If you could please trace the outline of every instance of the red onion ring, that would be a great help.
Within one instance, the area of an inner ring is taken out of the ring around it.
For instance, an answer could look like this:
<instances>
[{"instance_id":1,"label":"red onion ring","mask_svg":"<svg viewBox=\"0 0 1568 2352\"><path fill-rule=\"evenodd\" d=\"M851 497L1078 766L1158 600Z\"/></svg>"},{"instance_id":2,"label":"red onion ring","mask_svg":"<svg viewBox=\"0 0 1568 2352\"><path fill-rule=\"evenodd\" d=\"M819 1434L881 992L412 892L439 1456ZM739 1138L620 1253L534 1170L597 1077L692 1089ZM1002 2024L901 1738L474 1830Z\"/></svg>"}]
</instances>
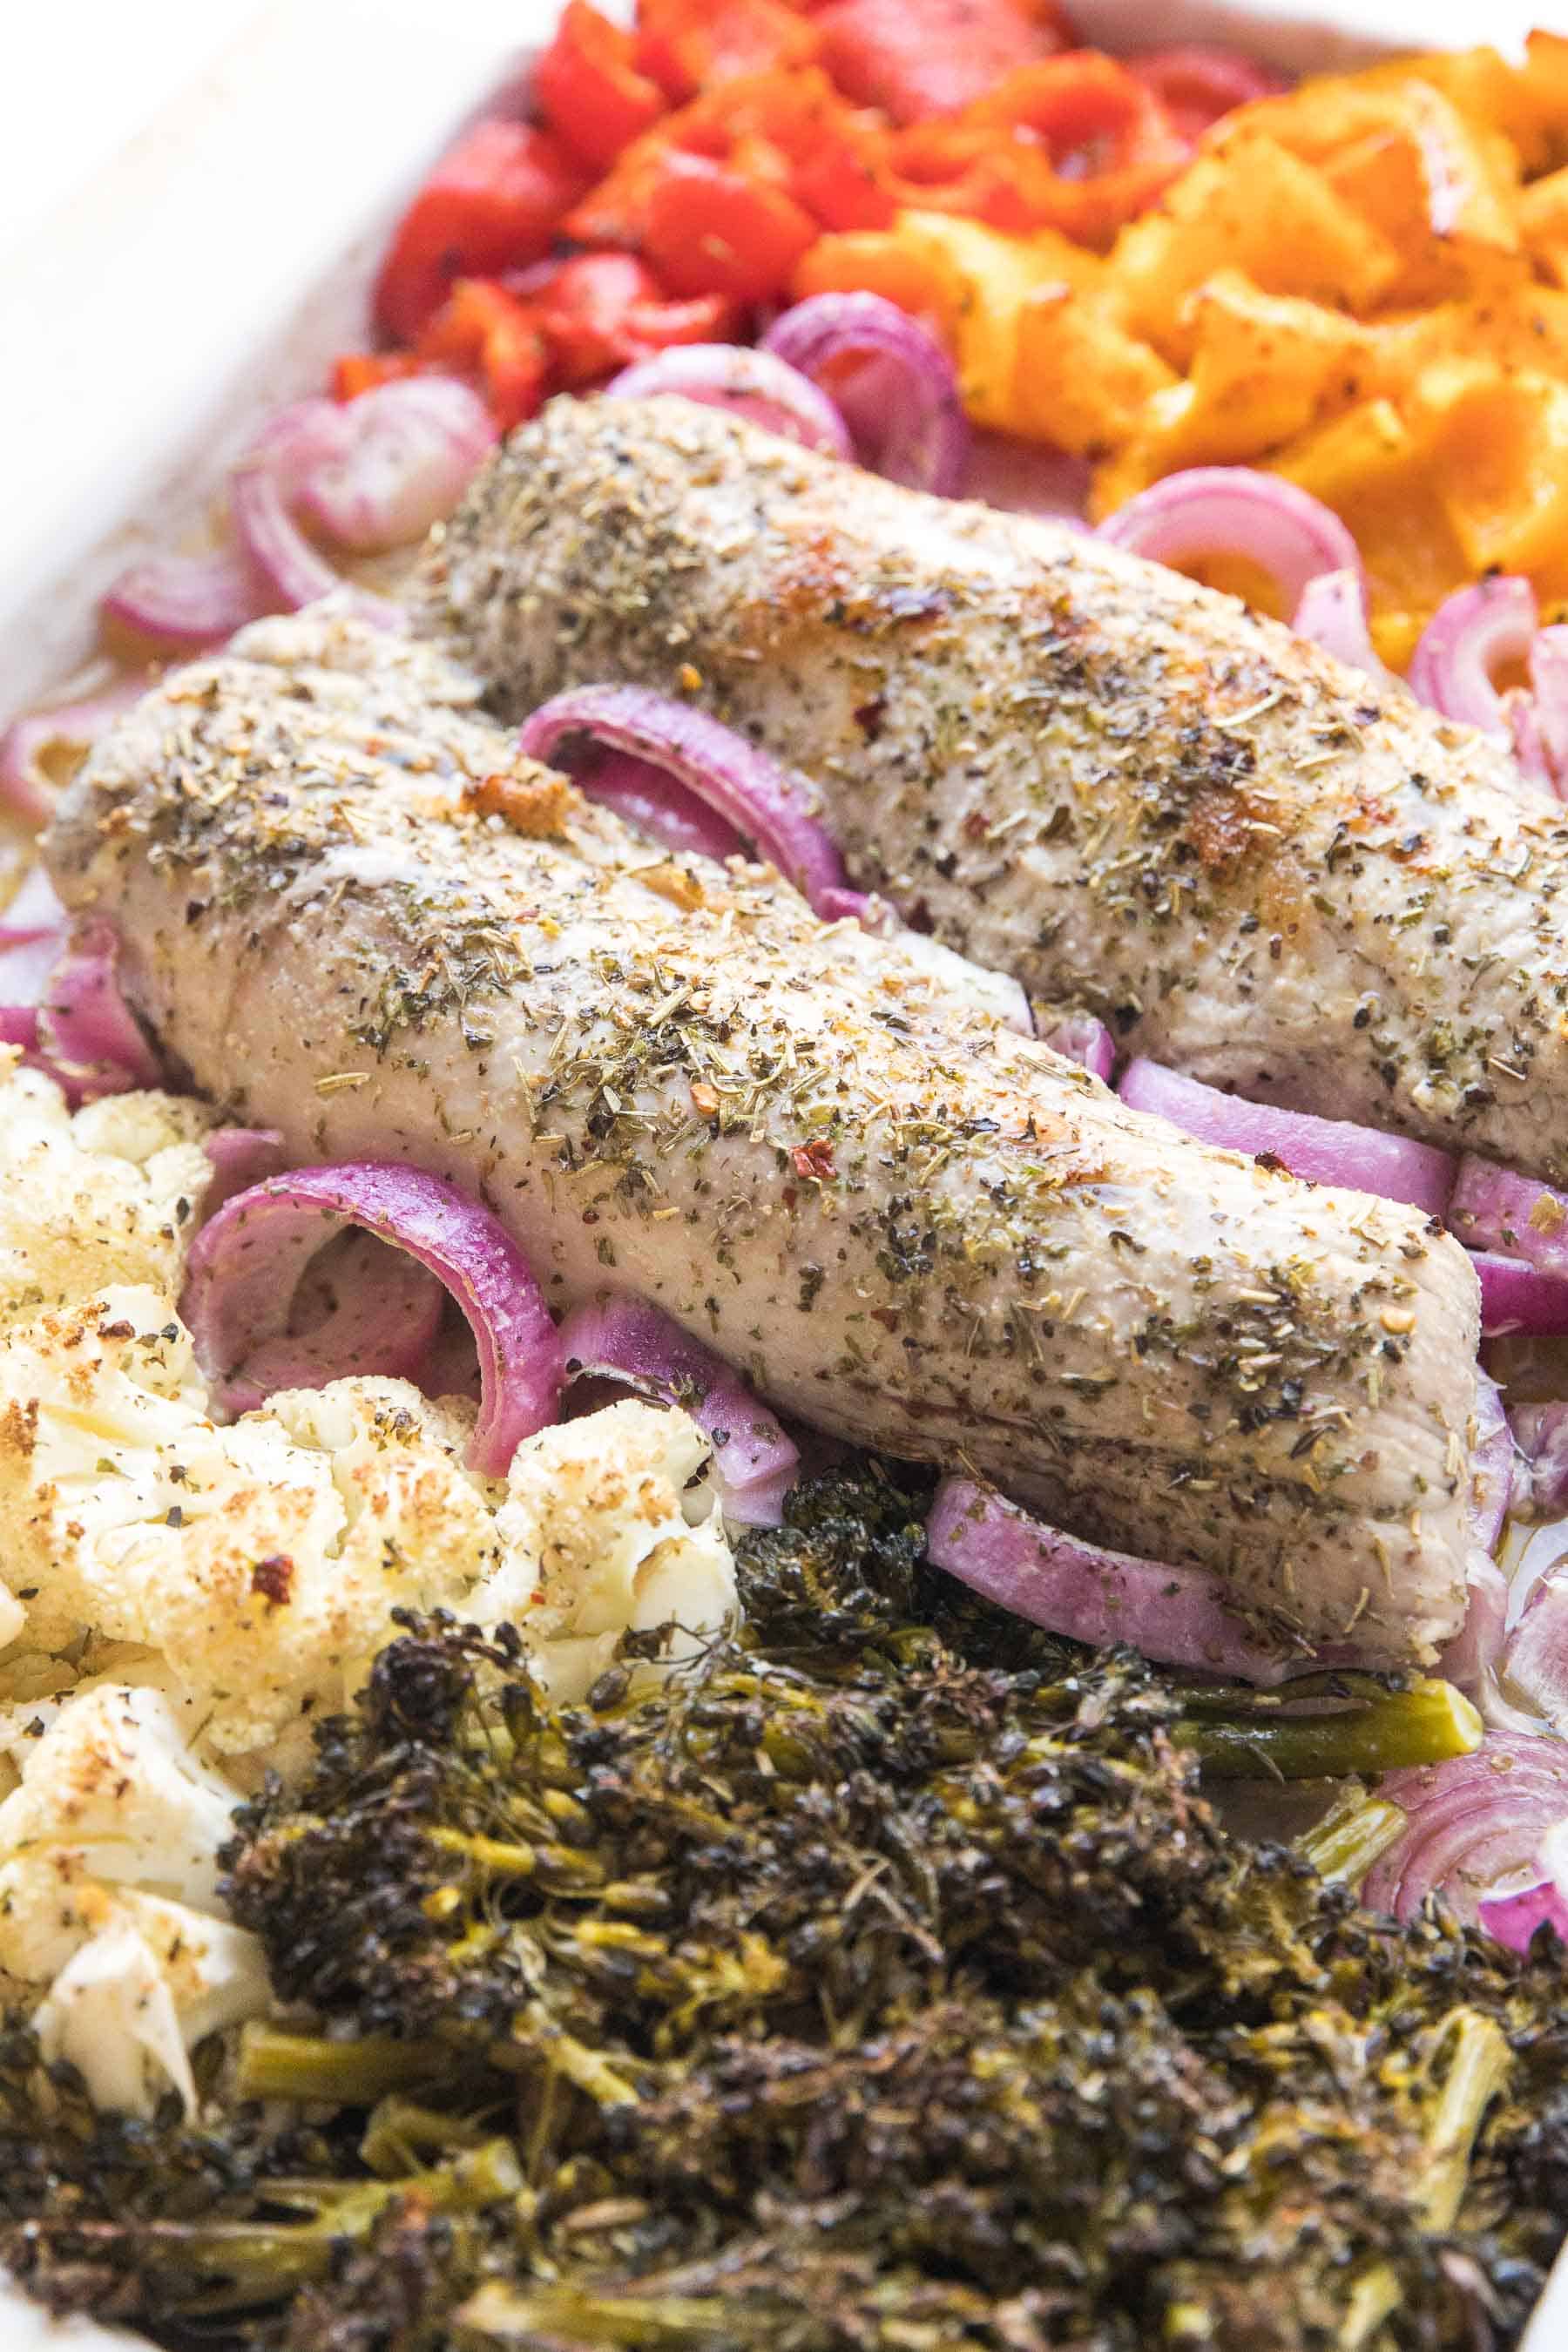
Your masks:
<instances>
[{"instance_id":1,"label":"red onion ring","mask_svg":"<svg viewBox=\"0 0 1568 2352\"><path fill-rule=\"evenodd\" d=\"M205 555L163 554L121 573L102 600L100 610L153 645L165 651L195 651L225 645L237 630L270 610L268 585L241 550L229 549Z\"/></svg>"},{"instance_id":2,"label":"red onion ring","mask_svg":"<svg viewBox=\"0 0 1568 2352\"><path fill-rule=\"evenodd\" d=\"M1209 556L1241 556L1272 578L1286 613L1297 614L1308 586L1324 573L1350 572L1364 589L1364 570L1356 542L1339 517L1321 502L1280 477L1239 467L1205 467L1176 472L1133 497L1099 527L1104 541L1143 558L1176 566Z\"/></svg>"},{"instance_id":3,"label":"red onion ring","mask_svg":"<svg viewBox=\"0 0 1568 2352\"><path fill-rule=\"evenodd\" d=\"M1528 579L1498 575L1451 594L1438 607L1418 640L1409 666L1408 683L1418 698L1449 719L1508 739L1510 733L1508 712L1493 680L1496 670L1508 661L1523 662L1530 654L1538 622L1535 593Z\"/></svg>"},{"instance_id":4,"label":"red onion ring","mask_svg":"<svg viewBox=\"0 0 1568 2352\"><path fill-rule=\"evenodd\" d=\"M14 721L0 737L0 803L27 825L40 826L51 821L58 790L42 763L45 753L58 744L85 753L104 729L129 709L146 690L147 679L137 674L120 677L96 694L58 708L30 713Z\"/></svg>"},{"instance_id":5,"label":"red onion ring","mask_svg":"<svg viewBox=\"0 0 1568 2352\"><path fill-rule=\"evenodd\" d=\"M561 744L575 734L661 769L748 838L795 886L820 914L824 892L845 890L847 880L837 851L812 808L812 788L744 738L700 711L637 686L586 686L559 694L535 710L520 730L519 747L524 754L550 764ZM584 789L593 791L591 771Z\"/></svg>"},{"instance_id":6,"label":"red onion ring","mask_svg":"<svg viewBox=\"0 0 1568 2352\"><path fill-rule=\"evenodd\" d=\"M321 1388L338 1379L367 1375L417 1380L440 1326L445 1290L434 1273L401 1251L391 1251L373 1234L350 1228L314 1255L302 1275L290 1305L290 1329L260 1341L227 1382L227 1409L236 1412L253 1411L278 1391ZM330 1270L325 1264L329 1248L340 1254Z\"/></svg>"},{"instance_id":7,"label":"red onion ring","mask_svg":"<svg viewBox=\"0 0 1568 2352\"><path fill-rule=\"evenodd\" d=\"M226 1127L211 1130L202 1140L213 1173L204 1200L204 1213L210 1218L230 1197L282 1171L287 1160L282 1133L274 1129Z\"/></svg>"},{"instance_id":8,"label":"red onion ring","mask_svg":"<svg viewBox=\"0 0 1568 2352\"><path fill-rule=\"evenodd\" d=\"M1482 1337L1494 1338L1516 1332L1543 1337L1568 1333L1568 1279L1543 1272L1521 1259L1489 1252L1470 1252L1470 1260L1480 1286Z\"/></svg>"},{"instance_id":9,"label":"red onion ring","mask_svg":"<svg viewBox=\"0 0 1568 2352\"><path fill-rule=\"evenodd\" d=\"M1402 1769L1384 1776L1377 1792L1397 1803L1407 1816L1405 1832L1374 1864L1362 1888L1362 1903L1407 1922L1434 1892L1442 1891L1459 1917L1473 1921L1489 1889L1516 1872L1532 1867L1543 1832L1568 1814L1568 1742L1550 1737L1493 1732L1473 1752L1431 1766Z\"/></svg>"},{"instance_id":10,"label":"red onion ring","mask_svg":"<svg viewBox=\"0 0 1568 2352\"><path fill-rule=\"evenodd\" d=\"M1533 692L1530 709L1536 745L1531 762L1532 772L1548 780L1561 797L1568 788L1568 625L1553 625L1537 630L1526 659ZM1516 751L1521 750L1518 741L1518 714L1523 697L1514 705Z\"/></svg>"},{"instance_id":11,"label":"red onion ring","mask_svg":"<svg viewBox=\"0 0 1568 2352\"><path fill-rule=\"evenodd\" d=\"M1108 1027L1090 1014L1072 1014L1041 1034L1041 1041L1064 1057L1080 1064L1103 1083L1110 1085L1115 1059L1115 1045Z\"/></svg>"},{"instance_id":12,"label":"red onion ring","mask_svg":"<svg viewBox=\"0 0 1568 2352\"><path fill-rule=\"evenodd\" d=\"M1534 1935L1543 1924L1550 1926L1560 1942L1568 1945L1568 1905L1553 1880L1542 1880L1506 1895L1483 1897L1478 1906L1478 1925L1497 1941L1522 1956L1529 1951Z\"/></svg>"},{"instance_id":13,"label":"red onion ring","mask_svg":"<svg viewBox=\"0 0 1568 2352\"><path fill-rule=\"evenodd\" d=\"M994 1602L1064 1637L1098 1646L1125 1642L1158 1662L1214 1671L1272 1686L1284 1679L1290 1666L1279 1652L1255 1641L1226 1605L1224 1584L1211 1572L1150 1562L1089 1544L1038 1521L994 1490L966 1478L949 1475L940 1483L926 1524L929 1559Z\"/></svg>"},{"instance_id":14,"label":"red onion ring","mask_svg":"<svg viewBox=\"0 0 1568 2352\"><path fill-rule=\"evenodd\" d=\"M834 402L808 377L764 345L755 350L719 343L674 346L624 369L605 389L615 397L639 398L672 394L722 408L770 431L839 459L849 461L855 454L847 427Z\"/></svg>"},{"instance_id":15,"label":"red onion ring","mask_svg":"<svg viewBox=\"0 0 1568 2352\"><path fill-rule=\"evenodd\" d=\"M963 479L970 436L952 359L928 328L880 295L859 291L820 293L793 305L774 321L762 340L760 350L787 362L834 399L861 464L894 481L937 495L956 496Z\"/></svg>"},{"instance_id":16,"label":"red onion ring","mask_svg":"<svg viewBox=\"0 0 1568 2352\"><path fill-rule=\"evenodd\" d=\"M610 751L593 759L575 772L575 780L588 799L610 809L633 830L677 854L704 856L721 862L731 855L744 855L744 844L737 830L692 792L650 761Z\"/></svg>"},{"instance_id":17,"label":"red onion ring","mask_svg":"<svg viewBox=\"0 0 1568 2352\"><path fill-rule=\"evenodd\" d=\"M1560 1731L1568 1727L1568 1568L1557 1567L1540 1579L1531 1589L1517 1622L1505 1641L1500 1669L1512 1692Z\"/></svg>"},{"instance_id":18,"label":"red onion ring","mask_svg":"<svg viewBox=\"0 0 1568 2352\"><path fill-rule=\"evenodd\" d=\"M1519 1460L1516 1465L1513 1505L1516 1515L1547 1520L1568 1507L1568 1402L1552 1402L1517 1405L1509 1415Z\"/></svg>"},{"instance_id":19,"label":"red onion ring","mask_svg":"<svg viewBox=\"0 0 1568 2352\"><path fill-rule=\"evenodd\" d=\"M1194 1139L1253 1155L1277 1157L1293 1175L1313 1181L1348 1187L1441 1215L1454 1181L1454 1163L1449 1155L1426 1145L1355 1124L1275 1108L1226 1094L1149 1059L1139 1056L1124 1071L1118 1091L1129 1108L1163 1117Z\"/></svg>"},{"instance_id":20,"label":"red onion ring","mask_svg":"<svg viewBox=\"0 0 1568 2352\"><path fill-rule=\"evenodd\" d=\"M300 503L311 519L338 542L362 551L382 551L415 541L451 512L499 436L486 404L469 386L451 377L420 376L386 383L365 392L339 410L353 433L338 452L325 457L304 477Z\"/></svg>"},{"instance_id":21,"label":"red onion ring","mask_svg":"<svg viewBox=\"0 0 1568 2352\"><path fill-rule=\"evenodd\" d=\"M1468 1575L1468 1598L1464 1622L1458 1634L1444 1649L1434 1669L1435 1675L1469 1693L1478 1693L1499 1664L1504 1643L1510 1582L1493 1559L1479 1551L1470 1558Z\"/></svg>"},{"instance_id":22,"label":"red onion ring","mask_svg":"<svg viewBox=\"0 0 1568 2352\"><path fill-rule=\"evenodd\" d=\"M775 1527L782 1522L782 1500L799 1475L799 1454L773 1414L759 1402L730 1365L655 1305L628 1294L616 1294L576 1308L563 1322L559 1335L568 1381L585 1377L615 1380L668 1402L681 1404L713 1441L712 1475L725 1517L744 1526Z\"/></svg>"},{"instance_id":23,"label":"red onion ring","mask_svg":"<svg viewBox=\"0 0 1568 2352\"><path fill-rule=\"evenodd\" d=\"M231 1411L244 1366L259 1344L285 1331L292 1299L309 1260L344 1225L356 1224L416 1258L439 1278L470 1324L479 1353L483 1399L468 1459L485 1475L503 1476L520 1443L553 1421L564 1369L560 1341L537 1281L521 1250L498 1218L434 1175L396 1163L363 1161L299 1170L263 1181L231 1198L202 1228L191 1248L182 1308L201 1365L220 1404Z\"/></svg>"},{"instance_id":24,"label":"red onion ring","mask_svg":"<svg viewBox=\"0 0 1568 2352\"><path fill-rule=\"evenodd\" d=\"M268 421L230 477L230 511L237 540L273 597L286 610L300 609L342 586L341 575L300 533L290 513L317 469L347 459L355 436L348 411L331 400L321 397L303 400L281 410Z\"/></svg>"},{"instance_id":25,"label":"red onion ring","mask_svg":"<svg viewBox=\"0 0 1568 2352\"><path fill-rule=\"evenodd\" d=\"M1479 1252L1494 1253L1531 1265L1546 1274L1568 1278L1568 1194L1471 1153L1461 1156L1446 1219L1451 1230L1468 1247Z\"/></svg>"},{"instance_id":26,"label":"red onion ring","mask_svg":"<svg viewBox=\"0 0 1568 2352\"><path fill-rule=\"evenodd\" d=\"M162 1069L121 993L118 978L119 939L110 923L94 920L79 929L51 969L37 1013L37 1063L61 1084L72 1107L102 1095L162 1085Z\"/></svg>"},{"instance_id":27,"label":"red onion ring","mask_svg":"<svg viewBox=\"0 0 1568 2352\"><path fill-rule=\"evenodd\" d=\"M1364 580L1359 571L1348 568L1321 573L1306 583L1291 621L1294 631L1348 666L1362 670L1380 685L1394 683L1393 676L1376 653L1370 633Z\"/></svg>"},{"instance_id":28,"label":"red onion ring","mask_svg":"<svg viewBox=\"0 0 1568 2352\"><path fill-rule=\"evenodd\" d=\"M1513 1436L1499 1385L1483 1370L1477 1371L1476 1436L1470 1454L1472 1536L1475 1542L1488 1556L1494 1552L1510 1507L1515 1476L1515 1452Z\"/></svg>"}]
</instances>

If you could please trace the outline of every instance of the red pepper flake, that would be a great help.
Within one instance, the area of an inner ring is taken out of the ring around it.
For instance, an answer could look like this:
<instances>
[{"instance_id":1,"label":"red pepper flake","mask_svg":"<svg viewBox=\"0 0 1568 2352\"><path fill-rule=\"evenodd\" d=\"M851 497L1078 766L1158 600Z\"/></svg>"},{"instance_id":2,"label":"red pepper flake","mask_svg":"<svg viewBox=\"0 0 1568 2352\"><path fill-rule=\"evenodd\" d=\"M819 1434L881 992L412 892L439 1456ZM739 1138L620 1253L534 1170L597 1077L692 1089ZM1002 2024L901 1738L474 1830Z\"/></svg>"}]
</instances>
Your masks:
<instances>
[{"instance_id":1,"label":"red pepper flake","mask_svg":"<svg viewBox=\"0 0 1568 2352\"><path fill-rule=\"evenodd\" d=\"M289 1599L295 1566L289 1555L270 1555L257 1562L252 1570L251 1590L273 1607L286 1606Z\"/></svg>"},{"instance_id":2,"label":"red pepper flake","mask_svg":"<svg viewBox=\"0 0 1568 2352\"><path fill-rule=\"evenodd\" d=\"M698 1081L691 1084L689 1089L690 1099L696 1111L704 1118L715 1117L720 1109L720 1097L714 1087L706 1081Z\"/></svg>"},{"instance_id":3,"label":"red pepper flake","mask_svg":"<svg viewBox=\"0 0 1568 2352\"><path fill-rule=\"evenodd\" d=\"M836 1174L831 1145L826 1139L817 1138L805 1144L793 1147L790 1157L797 1173L804 1179L832 1180Z\"/></svg>"}]
</instances>

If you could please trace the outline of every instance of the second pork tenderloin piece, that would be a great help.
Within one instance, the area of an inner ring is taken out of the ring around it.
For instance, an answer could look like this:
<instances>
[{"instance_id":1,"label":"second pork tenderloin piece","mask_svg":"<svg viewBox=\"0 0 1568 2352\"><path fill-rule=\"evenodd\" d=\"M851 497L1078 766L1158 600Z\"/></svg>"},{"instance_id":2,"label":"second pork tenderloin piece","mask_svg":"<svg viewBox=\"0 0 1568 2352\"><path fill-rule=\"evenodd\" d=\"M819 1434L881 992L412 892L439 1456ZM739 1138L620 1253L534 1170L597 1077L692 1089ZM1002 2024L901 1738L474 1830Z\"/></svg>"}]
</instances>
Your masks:
<instances>
[{"instance_id":1,"label":"second pork tenderloin piece","mask_svg":"<svg viewBox=\"0 0 1568 2352\"><path fill-rule=\"evenodd\" d=\"M942 1041L927 976L897 942L818 924L794 892L768 877L651 852L463 708L473 689L433 653L321 613L253 626L228 654L174 673L100 745L65 801L47 854L63 898L121 926L128 991L164 1052L237 1117L280 1129L296 1160L390 1157L433 1170L489 1202L528 1250L558 1308L616 1285L654 1298L793 1414L895 1454L983 1471L1067 1527L1142 1554L1198 1561L1223 1573L1242 1612L1288 1642L1346 1640L1368 1658L1424 1659L1457 1628L1463 1606L1478 1292L1463 1251L1408 1209L1298 1182L1128 1110L1085 1072L979 1015Z\"/></svg>"},{"instance_id":2,"label":"second pork tenderloin piece","mask_svg":"<svg viewBox=\"0 0 1568 2352\"><path fill-rule=\"evenodd\" d=\"M1063 526L926 497L803 449L710 407L666 397L649 402L558 400L488 462L427 559L425 620L483 676L495 709L513 719L574 682L636 682L698 700L813 779L854 881L928 919L940 938L1047 1000L1092 1006L1126 1047L1242 1094L1489 1153L1559 1182L1568 1180L1568 818L1555 801L1523 788L1508 753L1222 596Z\"/></svg>"}]
</instances>

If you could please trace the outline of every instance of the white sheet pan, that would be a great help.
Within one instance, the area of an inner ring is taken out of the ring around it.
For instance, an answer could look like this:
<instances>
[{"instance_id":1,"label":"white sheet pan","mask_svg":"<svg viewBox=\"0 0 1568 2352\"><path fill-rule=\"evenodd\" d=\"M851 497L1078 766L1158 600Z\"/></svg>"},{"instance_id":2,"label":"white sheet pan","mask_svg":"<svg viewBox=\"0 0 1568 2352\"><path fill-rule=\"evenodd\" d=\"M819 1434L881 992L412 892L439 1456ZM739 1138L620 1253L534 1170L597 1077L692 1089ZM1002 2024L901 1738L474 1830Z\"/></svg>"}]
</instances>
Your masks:
<instances>
[{"instance_id":1,"label":"white sheet pan","mask_svg":"<svg viewBox=\"0 0 1568 2352\"><path fill-rule=\"evenodd\" d=\"M317 387L331 354L363 339L369 277L388 226L429 163L466 118L525 78L529 51L549 32L556 0L274 0L188 88L172 63L167 103L51 216L0 257L0 325L9 360L0 378L0 446L10 457L4 490L5 562L0 567L0 718L45 693L91 651L97 600L134 553L166 543L202 515L256 422L279 402ZM1397 47L1518 44L1533 23L1568 31L1568 0L1375 0L1315 7L1275 0L1072 0L1085 35L1110 47L1228 38L1291 70L1353 64ZM138 2352L143 2339L79 2320L57 2325L0 2279L0 2346L7 2352ZM1521 2352L1568 2352L1568 2258L1545 2294ZM18 79L11 58L12 103L53 102Z\"/></svg>"}]
</instances>

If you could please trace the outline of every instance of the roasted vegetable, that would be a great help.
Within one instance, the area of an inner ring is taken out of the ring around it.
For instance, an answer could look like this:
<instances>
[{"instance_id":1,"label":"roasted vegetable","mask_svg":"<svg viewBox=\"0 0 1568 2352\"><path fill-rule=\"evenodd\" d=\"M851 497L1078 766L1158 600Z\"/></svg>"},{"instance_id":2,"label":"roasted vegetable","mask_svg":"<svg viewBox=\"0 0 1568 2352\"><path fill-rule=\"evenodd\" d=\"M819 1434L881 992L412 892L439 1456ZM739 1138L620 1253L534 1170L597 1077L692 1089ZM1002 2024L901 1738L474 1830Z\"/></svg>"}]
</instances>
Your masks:
<instances>
[{"instance_id":1,"label":"roasted vegetable","mask_svg":"<svg viewBox=\"0 0 1568 2352\"><path fill-rule=\"evenodd\" d=\"M1089 1660L941 1581L921 1565L920 1497L868 1471L798 1489L784 1529L744 1541L745 1633L659 1687L637 1677L638 1636L579 1710L550 1712L510 1645L446 1620L415 1621L381 1657L357 1715L323 1727L307 1785L267 1792L242 1819L227 1885L237 1916L263 1937L291 2028L252 2027L229 2074L229 2120L209 2134L95 2122L68 2082L43 2083L23 2035L0 2053L0 2256L58 2304L93 2303L184 2347L223 2312L226 2340L278 2352L434 2352L624 2346L840 2352L881 2346L1129 2352L1152 2344L1461 2347L1513 2341L1561 2234L1568 2170L1560 1963L1542 1950L1522 1963L1436 1918L1402 1929L1367 1916L1295 1853L1228 1839L1197 1791L1176 1695L1130 1657ZM289 2100L344 2103L269 2140Z\"/></svg>"}]
</instances>

